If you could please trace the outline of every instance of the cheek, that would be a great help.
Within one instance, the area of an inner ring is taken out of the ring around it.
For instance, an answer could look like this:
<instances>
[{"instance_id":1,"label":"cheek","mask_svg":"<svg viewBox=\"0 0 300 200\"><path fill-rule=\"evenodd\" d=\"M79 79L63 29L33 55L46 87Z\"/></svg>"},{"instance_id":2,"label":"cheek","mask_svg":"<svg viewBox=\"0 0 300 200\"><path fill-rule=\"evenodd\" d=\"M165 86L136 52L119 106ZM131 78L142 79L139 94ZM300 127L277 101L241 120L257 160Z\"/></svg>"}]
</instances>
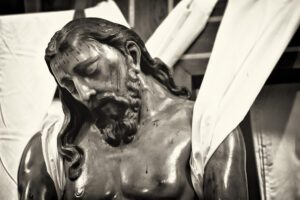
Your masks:
<instances>
[{"instance_id":1,"label":"cheek","mask_svg":"<svg viewBox=\"0 0 300 200\"><path fill-rule=\"evenodd\" d=\"M101 68L101 72L98 77L95 81L97 82L97 86L96 87L102 90L103 90L124 91L126 87L125 86L126 79L126 75L122 70L120 66L115 65L111 65L108 67L103 67Z\"/></svg>"}]
</instances>

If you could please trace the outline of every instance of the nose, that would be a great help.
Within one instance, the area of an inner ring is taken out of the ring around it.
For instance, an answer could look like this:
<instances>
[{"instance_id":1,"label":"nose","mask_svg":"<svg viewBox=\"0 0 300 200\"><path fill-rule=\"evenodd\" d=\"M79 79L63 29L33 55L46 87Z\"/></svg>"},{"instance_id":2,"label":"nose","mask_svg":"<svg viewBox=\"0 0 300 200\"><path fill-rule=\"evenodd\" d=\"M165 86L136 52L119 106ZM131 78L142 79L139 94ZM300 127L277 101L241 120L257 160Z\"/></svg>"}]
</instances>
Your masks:
<instances>
[{"instance_id":1,"label":"nose","mask_svg":"<svg viewBox=\"0 0 300 200\"><path fill-rule=\"evenodd\" d=\"M96 92L95 90L88 87L84 82L85 81L82 81L75 77L74 79L73 77L73 81L76 89L78 93L78 98L80 99L78 100L85 101L89 100L90 96L97 93Z\"/></svg>"}]
</instances>

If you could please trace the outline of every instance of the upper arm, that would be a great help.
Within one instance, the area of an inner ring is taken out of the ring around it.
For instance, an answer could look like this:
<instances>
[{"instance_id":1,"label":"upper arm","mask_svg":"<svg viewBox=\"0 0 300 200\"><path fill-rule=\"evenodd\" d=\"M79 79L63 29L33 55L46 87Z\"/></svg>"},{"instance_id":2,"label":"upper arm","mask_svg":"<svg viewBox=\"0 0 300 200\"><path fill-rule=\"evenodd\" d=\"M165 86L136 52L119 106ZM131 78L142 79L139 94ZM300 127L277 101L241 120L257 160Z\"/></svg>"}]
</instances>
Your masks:
<instances>
[{"instance_id":1,"label":"upper arm","mask_svg":"<svg viewBox=\"0 0 300 200\"><path fill-rule=\"evenodd\" d=\"M204 177L204 195L205 199L248 199L248 194L246 174L246 168L245 170L246 160L245 147L243 137L240 128L236 128L233 132L231 132L214 153L208 162L205 168Z\"/></svg>"},{"instance_id":2,"label":"upper arm","mask_svg":"<svg viewBox=\"0 0 300 200\"><path fill-rule=\"evenodd\" d=\"M52 180L47 171L42 151L41 140L41 134L37 132L29 142L25 148L20 162L18 174L18 184L19 200L27 200L31 199L38 200L56 200L57 196L54 184Z\"/></svg>"}]
</instances>

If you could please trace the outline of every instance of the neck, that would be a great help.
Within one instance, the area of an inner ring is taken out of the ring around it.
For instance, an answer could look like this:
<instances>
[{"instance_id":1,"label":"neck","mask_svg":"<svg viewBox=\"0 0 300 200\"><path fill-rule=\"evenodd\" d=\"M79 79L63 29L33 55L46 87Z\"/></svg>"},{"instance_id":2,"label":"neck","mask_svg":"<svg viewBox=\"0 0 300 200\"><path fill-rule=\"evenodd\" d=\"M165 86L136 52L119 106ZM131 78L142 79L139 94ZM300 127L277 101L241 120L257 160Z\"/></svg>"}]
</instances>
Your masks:
<instances>
[{"instance_id":1,"label":"neck","mask_svg":"<svg viewBox=\"0 0 300 200\"><path fill-rule=\"evenodd\" d=\"M166 89L162 87L160 83L159 83L151 77L143 74L139 75L141 82L141 108L140 117L142 120L148 118L152 117L156 114L162 110L166 108L166 106L173 102L174 101L174 97L170 95L168 91L166 91Z\"/></svg>"}]
</instances>

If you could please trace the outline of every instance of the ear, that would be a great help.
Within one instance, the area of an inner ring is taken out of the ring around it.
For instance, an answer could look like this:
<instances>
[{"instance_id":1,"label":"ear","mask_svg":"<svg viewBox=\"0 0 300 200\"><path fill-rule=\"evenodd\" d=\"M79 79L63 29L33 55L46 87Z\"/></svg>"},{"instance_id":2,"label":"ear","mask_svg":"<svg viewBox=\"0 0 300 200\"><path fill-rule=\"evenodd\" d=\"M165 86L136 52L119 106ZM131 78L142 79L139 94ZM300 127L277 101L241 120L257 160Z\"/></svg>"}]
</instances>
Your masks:
<instances>
[{"instance_id":1,"label":"ear","mask_svg":"<svg viewBox=\"0 0 300 200\"><path fill-rule=\"evenodd\" d=\"M129 54L129 59L131 58L133 63L139 71L140 69L141 53L141 51L138 45L133 41L127 41L126 46L127 51Z\"/></svg>"}]
</instances>

